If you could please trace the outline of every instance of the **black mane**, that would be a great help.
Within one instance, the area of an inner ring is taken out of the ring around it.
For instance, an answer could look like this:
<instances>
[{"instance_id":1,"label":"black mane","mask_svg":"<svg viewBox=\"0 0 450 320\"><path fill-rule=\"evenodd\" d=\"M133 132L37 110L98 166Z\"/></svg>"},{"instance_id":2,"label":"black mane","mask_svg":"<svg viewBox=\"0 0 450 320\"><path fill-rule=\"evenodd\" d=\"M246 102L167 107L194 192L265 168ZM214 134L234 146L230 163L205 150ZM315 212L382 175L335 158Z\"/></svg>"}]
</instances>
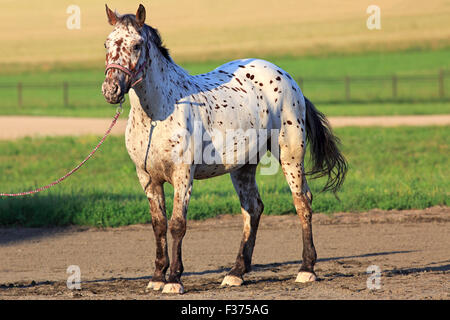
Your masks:
<instances>
[{"instance_id":1,"label":"black mane","mask_svg":"<svg viewBox=\"0 0 450 320\"><path fill-rule=\"evenodd\" d=\"M166 48L163 44L160 34L158 30L147 25L144 25L144 28L148 29L148 32L150 36L150 39L153 43L158 49L165 58L170 61L172 60L169 53L169 49Z\"/></svg>"},{"instance_id":2,"label":"black mane","mask_svg":"<svg viewBox=\"0 0 450 320\"><path fill-rule=\"evenodd\" d=\"M144 30L149 36L149 40L157 47L160 52L167 60L172 61L170 56L169 51L163 44L160 34L158 30L144 23ZM135 15L131 14L126 14L119 17L118 20L119 23L129 26L133 26L136 30L140 30L140 26L137 24Z\"/></svg>"}]
</instances>

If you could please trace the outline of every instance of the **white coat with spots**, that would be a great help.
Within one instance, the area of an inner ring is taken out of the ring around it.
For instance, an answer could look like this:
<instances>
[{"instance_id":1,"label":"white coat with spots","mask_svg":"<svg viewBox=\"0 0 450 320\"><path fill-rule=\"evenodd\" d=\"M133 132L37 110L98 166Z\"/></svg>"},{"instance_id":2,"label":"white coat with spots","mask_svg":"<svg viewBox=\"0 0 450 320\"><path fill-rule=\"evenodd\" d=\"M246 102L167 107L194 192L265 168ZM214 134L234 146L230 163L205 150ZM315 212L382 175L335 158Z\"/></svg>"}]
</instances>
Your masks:
<instances>
[{"instance_id":1,"label":"white coat with spots","mask_svg":"<svg viewBox=\"0 0 450 320\"><path fill-rule=\"evenodd\" d=\"M183 271L181 255L181 244L186 231L186 216L194 179L203 179L229 173L240 200L244 223L243 236L235 264L223 281L221 285L242 285L244 273L250 272L252 255L259 221L263 206L255 180L257 162L267 149L279 155L279 161L292 193L294 204L301 221L303 236L303 261L296 281L303 282L315 280L314 266L316 257L311 228L311 206L312 196L307 184L303 163L307 139L310 145L313 162L313 167L310 173L317 176L328 175L326 189L337 190L343 182L346 170L346 163L337 146L337 139L332 133L325 118L302 93L298 85L288 73L270 62L257 59L246 59L229 62L206 74L190 75L172 60L162 42L157 30L145 24L145 8L141 5L135 15L118 15L106 7L108 19L114 29L105 41L107 71L102 89L107 102L117 104L128 92L131 106L125 137L127 150L136 167L138 178L149 200L156 245L155 273L147 288L170 293L180 293L184 291L180 278ZM167 222L163 185L166 181L174 186L173 215ZM167 236L168 229L173 237L171 261L169 264ZM246 134L235 134L231 140L226 140L229 133L255 132L258 144ZM206 153L213 156L214 161L208 161L201 156ZM170 265L170 271L167 280L165 275Z\"/></svg>"}]
</instances>

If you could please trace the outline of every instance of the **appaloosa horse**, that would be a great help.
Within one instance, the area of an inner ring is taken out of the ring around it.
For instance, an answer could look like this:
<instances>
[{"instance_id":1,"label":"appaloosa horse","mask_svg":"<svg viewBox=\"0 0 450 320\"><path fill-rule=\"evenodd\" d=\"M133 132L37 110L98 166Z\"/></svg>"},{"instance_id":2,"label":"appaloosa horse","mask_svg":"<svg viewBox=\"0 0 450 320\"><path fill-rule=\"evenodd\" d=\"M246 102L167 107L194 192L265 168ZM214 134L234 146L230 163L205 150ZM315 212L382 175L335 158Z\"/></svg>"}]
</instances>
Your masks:
<instances>
[{"instance_id":1,"label":"appaloosa horse","mask_svg":"<svg viewBox=\"0 0 450 320\"><path fill-rule=\"evenodd\" d=\"M314 266L316 259L311 223L311 206L312 197L305 176L329 176L324 189L336 192L343 182L347 167L346 161L338 149L338 139L333 135L326 119L302 93L298 85L287 72L266 61L255 59L247 59L230 62L206 74L190 75L173 61L163 44L157 30L145 24L146 10L141 4L135 14L118 15L106 6L108 21L115 28L106 39L106 75L102 90L105 99L112 104L120 103L128 92L131 105L125 137L127 150L136 167L137 175L149 201L156 246L155 271L147 289L161 290L166 293L183 293L184 289L180 279L183 271L182 256L182 240L186 231L186 216L194 179L203 179L229 173L240 200L244 223L243 236L235 264L223 280L222 285L237 286L243 284L243 275L251 270L251 260L259 221L263 206L255 180L255 173L258 162L268 147L272 154L279 154L278 159L291 190L295 207L301 222L303 238L303 258L296 282L307 282L315 280ZM166 181L174 185L173 216L167 221L163 185ZM222 146L224 140L216 137L232 132L255 132L260 143L251 143L248 135L234 135L231 146ZM303 167L306 141L310 144L313 167L308 174ZM168 228L173 238L171 264L168 256L167 235ZM208 150L216 161L207 161L197 157ZM245 161L224 161L230 153L234 156L244 156ZM243 150L237 152L237 144L247 143ZM200 143L194 142L196 133L201 135ZM165 275L170 264L170 272L167 280ZM249 154L256 150L256 158Z\"/></svg>"}]
</instances>

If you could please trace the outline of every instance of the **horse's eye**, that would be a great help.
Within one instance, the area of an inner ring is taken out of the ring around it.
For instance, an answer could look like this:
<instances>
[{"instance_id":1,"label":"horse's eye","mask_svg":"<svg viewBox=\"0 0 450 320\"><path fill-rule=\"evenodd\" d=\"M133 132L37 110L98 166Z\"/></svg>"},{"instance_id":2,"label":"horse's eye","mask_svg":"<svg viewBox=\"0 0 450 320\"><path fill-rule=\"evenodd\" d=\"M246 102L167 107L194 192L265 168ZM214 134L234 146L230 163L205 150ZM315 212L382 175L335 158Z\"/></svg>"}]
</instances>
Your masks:
<instances>
[{"instance_id":1,"label":"horse's eye","mask_svg":"<svg viewBox=\"0 0 450 320\"><path fill-rule=\"evenodd\" d=\"M141 46L140 44L136 44L133 46L133 50L136 51L140 50Z\"/></svg>"}]
</instances>

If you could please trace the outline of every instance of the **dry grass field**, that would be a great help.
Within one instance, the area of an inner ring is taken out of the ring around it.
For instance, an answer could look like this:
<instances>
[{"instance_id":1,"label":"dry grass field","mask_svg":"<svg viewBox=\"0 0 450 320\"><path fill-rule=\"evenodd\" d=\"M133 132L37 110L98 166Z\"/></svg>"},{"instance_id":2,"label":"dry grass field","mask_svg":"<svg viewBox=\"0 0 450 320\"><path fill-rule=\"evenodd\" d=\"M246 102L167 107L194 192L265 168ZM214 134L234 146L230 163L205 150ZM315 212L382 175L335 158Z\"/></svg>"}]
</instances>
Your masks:
<instances>
[{"instance_id":1,"label":"dry grass field","mask_svg":"<svg viewBox=\"0 0 450 320\"><path fill-rule=\"evenodd\" d=\"M147 9L147 23L158 28L176 61L197 61L249 56L278 56L287 55L298 56L342 52L379 51L415 48L434 48L448 45L450 41L450 2L446 0L421 1L417 0L379 0L375 3L381 8L381 30L367 30L366 23L368 16L366 9L374 1L360 0L321 0L311 1L289 0L248 0L244 1L228 0L217 1L205 0L158 0L142 1ZM3 0L0 12L0 37L1 47L0 64L4 67L28 64L50 65L56 63L89 63L103 61L103 41L111 29L106 20L103 1L76 0L81 10L81 29L71 31L65 26L69 15L66 10L74 1L30 0ZM134 13L140 1L108 0L108 5L122 13Z\"/></svg>"}]
</instances>

